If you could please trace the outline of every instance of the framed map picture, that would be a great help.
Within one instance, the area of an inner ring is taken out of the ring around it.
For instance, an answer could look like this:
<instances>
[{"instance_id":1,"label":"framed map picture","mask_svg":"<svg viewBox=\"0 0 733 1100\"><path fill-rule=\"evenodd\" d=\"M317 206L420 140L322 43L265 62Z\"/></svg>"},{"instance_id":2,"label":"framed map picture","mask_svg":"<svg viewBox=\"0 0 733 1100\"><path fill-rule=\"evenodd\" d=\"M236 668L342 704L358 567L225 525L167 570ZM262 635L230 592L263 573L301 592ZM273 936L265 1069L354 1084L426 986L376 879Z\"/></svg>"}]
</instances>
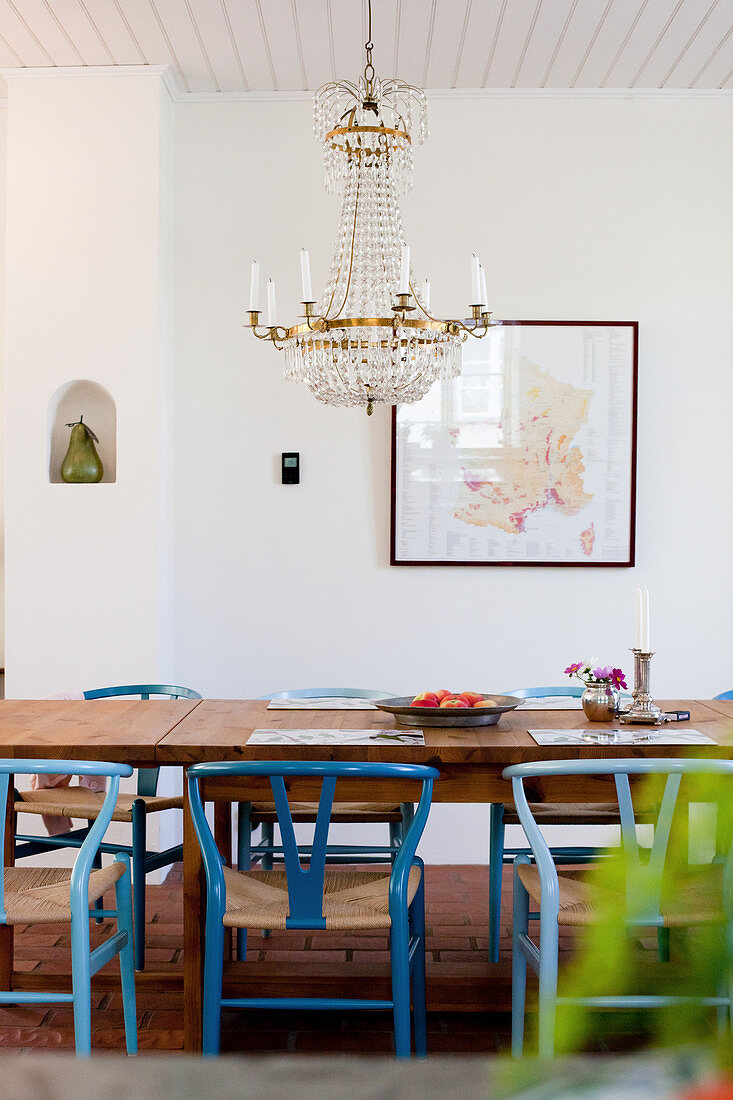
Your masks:
<instances>
[{"instance_id":1,"label":"framed map picture","mask_svg":"<svg viewBox=\"0 0 733 1100\"><path fill-rule=\"evenodd\" d=\"M393 409L391 565L633 566L634 562L638 322L505 321L480 340L469 337L463 348L463 369L459 379L436 383L424 399Z\"/></svg>"}]
</instances>

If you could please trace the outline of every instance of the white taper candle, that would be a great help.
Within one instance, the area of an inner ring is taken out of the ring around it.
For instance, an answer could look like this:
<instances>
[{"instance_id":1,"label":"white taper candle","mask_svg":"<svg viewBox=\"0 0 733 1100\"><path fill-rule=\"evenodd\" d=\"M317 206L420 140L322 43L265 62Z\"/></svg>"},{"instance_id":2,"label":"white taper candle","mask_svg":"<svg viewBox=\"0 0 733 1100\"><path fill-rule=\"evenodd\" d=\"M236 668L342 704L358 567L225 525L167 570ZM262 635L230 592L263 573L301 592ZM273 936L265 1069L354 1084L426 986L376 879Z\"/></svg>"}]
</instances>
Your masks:
<instances>
[{"instance_id":1,"label":"white taper candle","mask_svg":"<svg viewBox=\"0 0 733 1100\"><path fill-rule=\"evenodd\" d=\"M486 286L485 271L483 265L480 265L480 277L481 299L481 303L485 310L488 308L488 299Z\"/></svg>"},{"instance_id":2,"label":"white taper candle","mask_svg":"<svg viewBox=\"0 0 733 1100\"><path fill-rule=\"evenodd\" d=\"M650 633L650 619L649 596L648 588L645 585L642 591L642 606L643 610L642 625L642 650L645 652L651 652Z\"/></svg>"},{"instance_id":3,"label":"white taper candle","mask_svg":"<svg viewBox=\"0 0 733 1100\"><path fill-rule=\"evenodd\" d=\"M481 285L480 284L480 263L477 255L472 253L471 264L471 305L476 305L480 304Z\"/></svg>"},{"instance_id":4,"label":"white taper candle","mask_svg":"<svg viewBox=\"0 0 733 1100\"><path fill-rule=\"evenodd\" d=\"M274 327L276 324L276 304L275 285L273 280L269 277L267 285L267 323L268 327Z\"/></svg>"},{"instance_id":5,"label":"white taper candle","mask_svg":"<svg viewBox=\"0 0 733 1100\"><path fill-rule=\"evenodd\" d=\"M410 250L409 246L403 244L401 250L400 284L399 289L399 294L408 294L410 291L409 283L410 263Z\"/></svg>"},{"instance_id":6,"label":"white taper candle","mask_svg":"<svg viewBox=\"0 0 733 1100\"><path fill-rule=\"evenodd\" d=\"M249 311L259 311L260 273L259 265L256 261L252 261L249 306Z\"/></svg>"},{"instance_id":7,"label":"white taper candle","mask_svg":"<svg viewBox=\"0 0 733 1100\"><path fill-rule=\"evenodd\" d=\"M301 274L303 302L309 302L313 301L309 255L307 249L301 248L300 253Z\"/></svg>"}]
</instances>

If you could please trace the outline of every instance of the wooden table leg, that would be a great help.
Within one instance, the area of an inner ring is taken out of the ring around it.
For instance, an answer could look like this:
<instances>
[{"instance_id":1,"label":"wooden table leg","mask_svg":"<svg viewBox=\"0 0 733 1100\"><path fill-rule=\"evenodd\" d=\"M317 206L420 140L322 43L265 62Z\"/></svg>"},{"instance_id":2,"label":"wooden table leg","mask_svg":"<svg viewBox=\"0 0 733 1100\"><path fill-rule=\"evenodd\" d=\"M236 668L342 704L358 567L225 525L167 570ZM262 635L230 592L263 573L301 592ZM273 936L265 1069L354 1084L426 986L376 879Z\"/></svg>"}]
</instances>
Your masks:
<instances>
[{"instance_id":1,"label":"wooden table leg","mask_svg":"<svg viewBox=\"0 0 733 1100\"><path fill-rule=\"evenodd\" d=\"M0 989L9 991L12 987L13 957L14 944L13 939L14 931L12 926L0 925ZM8 795L6 807L4 845L4 867L14 866L16 818L13 795L14 789L14 776L10 775L8 779Z\"/></svg>"},{"instance_id":2,"label":"wooden table leg","mask_svg":"<svg viewBox=\"0 0 733 1100\"><path fill-rule=\"evenodd\" d=\"M184 1050L189 1053L202 1050L203 992L203 954L204 910L203 865L191 815L186 784L184 779L183 840L183 916Z\"/></svg>"}]
</instances>

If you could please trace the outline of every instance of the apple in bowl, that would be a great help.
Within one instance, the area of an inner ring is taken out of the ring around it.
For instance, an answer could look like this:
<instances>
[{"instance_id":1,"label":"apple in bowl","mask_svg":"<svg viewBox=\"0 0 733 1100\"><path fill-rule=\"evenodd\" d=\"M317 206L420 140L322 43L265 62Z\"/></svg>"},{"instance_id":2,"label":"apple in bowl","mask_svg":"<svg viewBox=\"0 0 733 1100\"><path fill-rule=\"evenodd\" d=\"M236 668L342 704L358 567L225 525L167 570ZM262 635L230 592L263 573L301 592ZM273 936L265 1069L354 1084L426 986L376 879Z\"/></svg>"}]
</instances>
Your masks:
<instances>
[{"instance_id":1,"label":"apple in bowl","mask_svg":"<svg viewBox=\"0 0 733 1100\"><path fill-rule=\"evenodd\" d=\"M415 697L410 705L418 707L439 707L439 702L436 693L428 691L421 693Z\"/></svg>"}]
</instances>

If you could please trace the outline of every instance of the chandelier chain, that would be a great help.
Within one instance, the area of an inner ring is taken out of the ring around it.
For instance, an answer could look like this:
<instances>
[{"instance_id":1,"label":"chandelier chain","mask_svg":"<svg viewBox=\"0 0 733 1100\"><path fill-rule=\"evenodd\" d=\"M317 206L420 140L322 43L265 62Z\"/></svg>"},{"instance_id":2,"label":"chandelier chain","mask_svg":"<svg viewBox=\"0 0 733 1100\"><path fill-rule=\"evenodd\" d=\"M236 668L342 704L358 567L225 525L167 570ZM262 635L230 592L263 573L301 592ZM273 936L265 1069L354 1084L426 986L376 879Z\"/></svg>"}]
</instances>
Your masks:
<instances>
[{"instance_id":1,"label":"chandelier chain","mask_svg":"<svg viewBox=\"0 0 733 1100\"><path fill-rule=\"evenodd\" d=\"M372 61L373 42L372 39L372 17L371 0L367 0L368 12L368 27L367 42L365 43L366 59L366 63L364 71L364 75L366 90L366 101L373 104L373 85L375 74L375 70Z\"/></svg>"}]
</instances>

